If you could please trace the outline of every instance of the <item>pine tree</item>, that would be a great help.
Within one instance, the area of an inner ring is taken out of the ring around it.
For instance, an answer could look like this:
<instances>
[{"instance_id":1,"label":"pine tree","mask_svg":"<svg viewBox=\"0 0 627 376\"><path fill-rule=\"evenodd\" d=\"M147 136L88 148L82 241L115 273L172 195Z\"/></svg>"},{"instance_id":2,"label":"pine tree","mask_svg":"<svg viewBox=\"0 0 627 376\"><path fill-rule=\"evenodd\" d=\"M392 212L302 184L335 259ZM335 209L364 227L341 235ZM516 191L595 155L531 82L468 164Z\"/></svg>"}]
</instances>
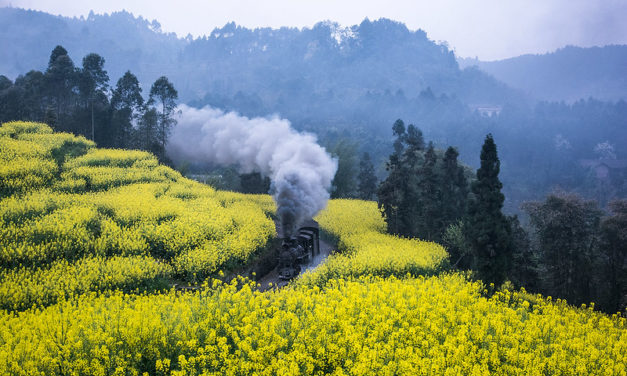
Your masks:
<instances>
[{"instance_id":1,"label":"pine tree","mask_svg":"<svg viewBox=\"0 0 627 376\"><path fill-rule=\"evenodd\" d=\"M473 268L478 273L478 277L487 282L492 282L498 285L504 281L509 271L512 250L511 239L511 231L508 220L501 212L505 196L501 193L502 184L498 177L500 166L496 147L492 135L488 134L483 145L481 153L481 166L477 171L477 180L473 182L472 187L473 198L470 200L468 212L467 234L473 253Z\"/></svg>"}]
</instances>

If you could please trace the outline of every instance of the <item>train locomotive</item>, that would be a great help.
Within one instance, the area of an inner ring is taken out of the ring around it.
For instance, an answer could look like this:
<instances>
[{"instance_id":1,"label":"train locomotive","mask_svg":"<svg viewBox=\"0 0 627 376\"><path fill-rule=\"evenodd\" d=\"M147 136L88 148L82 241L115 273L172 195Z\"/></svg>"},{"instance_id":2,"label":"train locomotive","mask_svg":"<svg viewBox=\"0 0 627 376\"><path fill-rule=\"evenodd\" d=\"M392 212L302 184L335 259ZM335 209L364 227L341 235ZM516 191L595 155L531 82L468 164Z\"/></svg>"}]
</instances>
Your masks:
<instances>
[{"instance_id":1,"label":"train locomotive","mask_svg":"<svg viewBox=\"0 0 627 376\"><path fill-rule=\"evenodd\" d=\"M320 253L319 227L316 221L310 220L304 223L298 230L295 236L283 238L281 249L279 251L278 264L279 278L283 280L290 280L299 274L304 266L313 260L314 257Z\"/></svg>"}]
</instances>

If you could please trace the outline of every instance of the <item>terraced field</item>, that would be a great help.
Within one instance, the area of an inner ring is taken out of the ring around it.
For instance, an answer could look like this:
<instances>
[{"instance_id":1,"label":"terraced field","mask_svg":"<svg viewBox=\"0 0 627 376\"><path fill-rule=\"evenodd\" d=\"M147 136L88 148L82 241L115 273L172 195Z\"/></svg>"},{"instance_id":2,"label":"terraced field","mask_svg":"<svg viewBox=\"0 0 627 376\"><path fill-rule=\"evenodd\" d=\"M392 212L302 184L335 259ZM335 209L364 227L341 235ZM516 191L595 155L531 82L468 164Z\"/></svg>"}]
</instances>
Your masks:
<instances>
[{"instance_id":1,"label":"terraced field","mask_svg":"<svg viewBox=\"0 0 627 376\"><path fill-rule=\"evenodd\" d=\"M221 192L186 179L144 152L96 149L90 141L67 134L53 134L45 124L9 123L0 127L0 375L312 375L466 375L627 375L627 325L624 318L600 314L589 307L576 308L550 298L504 289L488 295L486 286L448 269L448 255L441 245L387 235L375 203L353 200L333 200L317 218L324 231L338 241L338 253L285 288L260 292L255 283L239 278L227 284L214 278L252 260L274 235L273 206L270 196ZM168 287L173 279L204 284L202 289L182 293Z\"/></svg>"}]
</instances>

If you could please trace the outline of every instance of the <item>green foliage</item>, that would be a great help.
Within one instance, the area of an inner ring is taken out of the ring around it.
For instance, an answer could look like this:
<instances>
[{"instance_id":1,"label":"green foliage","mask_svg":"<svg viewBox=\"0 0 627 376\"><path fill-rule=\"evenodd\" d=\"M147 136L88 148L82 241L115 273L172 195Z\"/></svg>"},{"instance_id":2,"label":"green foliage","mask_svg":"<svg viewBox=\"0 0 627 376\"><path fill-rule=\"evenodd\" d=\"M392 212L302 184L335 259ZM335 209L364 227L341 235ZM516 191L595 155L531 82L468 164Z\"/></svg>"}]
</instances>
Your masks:
<instances>
[{"instance_id":1,"label":"green foliage","mask_svg":"<svg viewBox=\"0 0 627 376\"><path fill-rule=\"evenodd\" d=\"M625 310L627 306L627 200L614 200L608 205L613 214L602 219L600 227L601 235L601 246L600 246L602 261L602 274L605 278L601 279L606 283L601 283L602 289L607 291L605 307L607 312L616 312Z\"/></svg>"},{"instance_id":2,"label":"green foliage","mask_svg":"<svg viewBox=\"0 0 627 376\"><path fill-rule=\"evenodd\" d=\"M447 227L463 216L467 198L468 189L463 167L457 164L457 154L451 147L444 156L434 148L432 142L424 150L424 141L421 131L411 123L406 130L403 121L399 119L393 125L393 132L396 137L394 144L394 152L390 157L386 167L389 173L387 178L380 184L378 192L379 206L386 221L390 233L411 237L417 237L431 241L440 240Z\"/></svg>"},{"instance_id":3,"label":"green foliage","mask_svg":"<svg viewBox=\"0 0 627 376\"><path fill-rule=\"evenodd\" d=\"M498 158L496 145L491 134L487 134L481 153L481 166L477 171L477 180L473 182L471 187L473 195L468 207L468 220L465 229L473 250L473 267L481 279L499 285L504 282L510 269L512 248L511 229L508 221L501 211L505 197L501 192L502 184L498 177L500 169L500 162Z\"/></svg>"},{"instance_id":4,"label":"green foliage","mask_svg":"<svg viewBox=\"0 0 627 376\"><path fill-rule=\"evenodd\" d=\"M377 178L374 171L374 167L372 163L370 155L368 152L364 152L361 157L359 166L358 185L358 192L359 198L366 200L371 200L375 197L377 190Z\"/></svg>"},{"instance_id":5,"label":"green foliage","mask_svg":"<svg viewBox=\"0 0 627 376\"><path fill-rule=\"evenodd\" d=\"M149 99L146 105L151 106L160 104L160 112L158 112L158 125L156 135L156 139L159 146L158 154L160 161L166 161L165 150L166 143L172 128L177 123L173 116L176 105L176 101L178 98L178 93L174 87L165 76L160 76L153 84L150 91Z\"/></svg>"},{"instance_id":6,"label":"green foliage","mask_svg":"<svg viewBox=\"0 0 627 376\"><path fill-rule=\"evenodd\" d=\"M602 214L596 202L591 200L585 200L574 194L556 193L550 195L542 202L526 202L523 207L528 214L534 228L540 254L541 285L543 289L553 295L562 297L575 304L588 303L592 298L598 240L598 231Z\"/></svg>"},{"instance_id":7,"label":"green foliage","mask_svg":"<svg viewBox=\"0 0 627 376\"><path fill-rule=\"evenodd\" d=\"M342 139L335 144L330 150L331 154L338 159L338 167L332 183L332 187L331 198L354 198L357 194L357 145L354 143L346 139Z\"/></svg>"},{"instance_id":8,"label":"green foliage","mask_svg":"<svg viewBox=\"0 0 627 376\"><path fill-rule=\"evenodd\" d=\"M256 194L267 194L270 190L270 185L271 183L269 178L264 176L257 172L246 174L241 174L240 177L241 190L243 193Z\"/></svg>"}]
</instances>

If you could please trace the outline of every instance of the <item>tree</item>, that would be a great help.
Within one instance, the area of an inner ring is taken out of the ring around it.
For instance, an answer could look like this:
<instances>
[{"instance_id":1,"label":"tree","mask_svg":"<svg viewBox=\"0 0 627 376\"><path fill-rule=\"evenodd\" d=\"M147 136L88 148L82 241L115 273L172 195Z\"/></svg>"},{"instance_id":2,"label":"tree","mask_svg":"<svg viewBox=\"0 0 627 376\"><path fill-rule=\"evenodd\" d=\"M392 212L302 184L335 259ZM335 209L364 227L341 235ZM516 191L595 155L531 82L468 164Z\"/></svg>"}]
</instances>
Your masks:
<instances>
[{"instance_id":1,"label":"tree","mask_svg":"<svg viewBox=\"0 0 627 376\"><path fill-rule=\"evenodd\" d=\"M605 307L606 312L615 312L622 311L626 308L627 302L627 199L610 201L609 207L613 214L604 218L601 223L601 245L602 269L604 285L607 296L605 299Z\"/></svg>"},{"instance_id":2,"label":"tree","mask_svg":"<svg viewBox=\"0 0 627 376\"><path fill-rule=\"evenodd\" d=\"M331 149L332 155L338 159L338 167L332 183L332 189L331 198L355 198L357 190L356 178L357 174L356 151L356 145L345 139L342 139L335 144Z\"/></svg>"},{"instance_id":3,"label":"tree","mask_svg":"<svg viewBox=\"0 0 627 376\"><path fill-rule=\"evenodd\" d=\"M436 240L440 236L439 232L442 226L441 223L440 200L441 202L439 182L436 171L437 156L432 142L430 142L424 155L424 161L419 171L420 179L418 186L419 190L419 198L413 203L407 203L416 207L416 217L414 218L413 235L430 241Z\"/></svg>"},{"instance_id":4,"label":"tree","mask_svg":"<svg viewBox=\"0 0 627 376\"><path fill-rule=\"evenodd\" d=\"M118 81L111 99L111 106L113 113L111 120L111 138L109 146L126 147L129 143L133 127L132 123L139 115L143 107L144 102L137 77L128 70Z\"/></svg>"},{"instance_id":5,"label":"tree","mask_svg":"<svg viewBox=\"0 0 627 376\"><path fill-rule=\"evenodd\" d=\"M47 96L52 99L56 112L56 123L61 126L66 130L71 130L65 120L65 114L71 112L69 108L75 95L75 89L77 85L77 71L66 50L61 46L56 46L52 52L49 61L48 67L44 76Z\"/></svg>"},{"instance_id":6,"label":"tree","mask_svg":"<svg viewBox=\"0 0 627 376\"><path fill-rule=\"evenodd\" d=\"M176 101L178 98L178 93L174 87L165 76L161 76L152 85L149 96L148 105L151 106L159 102L161 106L161 111L159 115L158 140L160 141L160 153L159 155L162 162L165 158L165 148L171 129L176 123L176 121L173 117L173 113L176 107Z\"/></svg>"},{"instance_id":7,"label":"tree","mask_svg":"<svg viewBox=\"0 0 627 376\"><path fill-rule=\"evenodd\" d=\"M91 139L95 140L95 134L94 103L98 97L102 98L108 86L109 78L107 73L104 69L105 59L99 55L94 53L90 53L83 58L82 65L83 67L80 73L80 81L79 88L82 96L88 100L91 112Z\"/></svg>"},{"instance_id":8,"label":"tree","mask_svg":"<svg viewBox=\"0 0 627 376\"><path fill-rule=\"evenodd\" d=\"M257 172L240 174L240 181L241 189L243 193L257 194L267 194L270 190L271 180L267 177L263 176Z\"/></svg>"},{"instance_id":9,"label":"tree","mask_svg":"<svg viewBox=\"0 0 627 376\"><path fill-rule=\"evenodd\" d=\"M147 108L141 116L139 120L138 127L137 147L144 150L154 153L157 153L159 149L159 142L157 138L158 116L156 109L152 108Z\"/></svg>"},{"instance_id":10,"label":"tree","mask_svg":"<svg viewBox=\"0 0 627 376\"><path fill-rule=\"evenodd\" d=\"M390 155L389 160L386 164L386 169L388 172L388 176L380 185L377 192L378 200L378 206L386 222L388 232L394 234L402 234L405 230L403 214L401 212L406 193L404 188L406 183L405 177L403 175L403 167L402 156L405 145L406 129L403 121L399 118L392 126L393 133L396 137L394 144L394 152Z\"/></svg>"},{"instance_id":11,"label":"tree","mask_svg":"<svg viewBox=\"0 0 627 376\"><path fill-rule=\"evenodd\" d=\"M477 171L477 180L472 183L472 190L473 196L469 203L467 227L465 226L473 254L473 268L477 271L479 278L485 281L500 284L504 281L509 271L512 247L511 242L511 231L508 221L501 211L505 197L501 192L502 184L499 179L500 163L497 153L497 149L491 134L488 134L483 145L480 158L481 166Z\"/></svg>"},{"instance_id":12,"label":"tree","mask_svg":"<svg viewBox=\"0 0 627 376\"><path fill-rule=\"evenodd\" d=\"M442 163L442 175L440 184L442 192L440 214L442 218L442 231L446 228L460 219L465 215L467 207L468 191L468 182L465 175L464 168L458 164L457 158L459 154L455 148L449 147L446 151Z\"/></svg>"},{"instance_id":13,"label":"tree","mask_svg":"<svg viewBox=\"0 0 627 376\"><path fill-rule=\"evenodd\" d=\"M63 56L67 56L68 54L67 50L63 47L59 45L57 45L53 50L50 55L48 65L48 69L51 69L56 63L59 57Z\"/></svg>"},{"instance_id":14,"label":"tree","mask_svg":"<svg viewBox=\"0 0 627 376\"><path fill-rule=\"evenodd\" d=\"M44 74L39 71L31 70L25 75L21 75L16 78L14 86L20 89L21 95L20 107L22 108L22 114L21 118L25 120L40 121L44 121L45 116L49 105L45 100L46 84L46 80ZM55 126L51 123L46 123L53 127Z\"/></svg>"},{"instance_id":15,"label":"tree","mask_svg":"<svg viewBox=\"0 0 627 376\"><path fill-rule=\"evenodd\" d=\"M358 189L359 197L365 200L369 200L373 199L376 194L377 190L377 178L374 172L374 167L371 160L369 152L364 152L360 161L360 171L358 177Z\"/></svg>"},{"instance_id":16,"label":"tree","mask_svg":"<svg viewBox=\"0 0 627 376\"><path fill-rule=\"evenodd\" d=\"M511 270L508 276L517 287L524 287L530 291L538 291L538 273L539 261L537 255L532 249L531 242L527 233L520 223L517 216L507 217L510 224L512 239L512 251Z\"/></svg>"},{"instance_id":17,"label":"tree","mask_svg":"<svg viewBox=\"0 0 627 376\"><path fill-rule=\"evenodd\" d=\"M399 119L392 125L392 130L396 138L394 142L394 152L390 156L385 168L389 173L387 178L380 185L377 193L379 207L386 222L390 233L411 237L420 236L418 222L422 220L421 197L421 169L424 158L424 143L422 132L411 123L406 129L403 120Z\"/></svg>"},{"instance_id":18,"label":"tree","mask_svg":"<svg viewBox=\"0 0 627 376\"><path fill-rule=\"evenodd\" d=\"M550 195L542 202L527 202L523 204L523 208L529 215L531 223L534 227L538 245L540 258L541 284L545 293L564 298L573 304L588 303L593 295L595 254L598 243L598 231L601 215L596 201L587 201L574 194L555 193Z\"/></svg>"}]
</instances>

